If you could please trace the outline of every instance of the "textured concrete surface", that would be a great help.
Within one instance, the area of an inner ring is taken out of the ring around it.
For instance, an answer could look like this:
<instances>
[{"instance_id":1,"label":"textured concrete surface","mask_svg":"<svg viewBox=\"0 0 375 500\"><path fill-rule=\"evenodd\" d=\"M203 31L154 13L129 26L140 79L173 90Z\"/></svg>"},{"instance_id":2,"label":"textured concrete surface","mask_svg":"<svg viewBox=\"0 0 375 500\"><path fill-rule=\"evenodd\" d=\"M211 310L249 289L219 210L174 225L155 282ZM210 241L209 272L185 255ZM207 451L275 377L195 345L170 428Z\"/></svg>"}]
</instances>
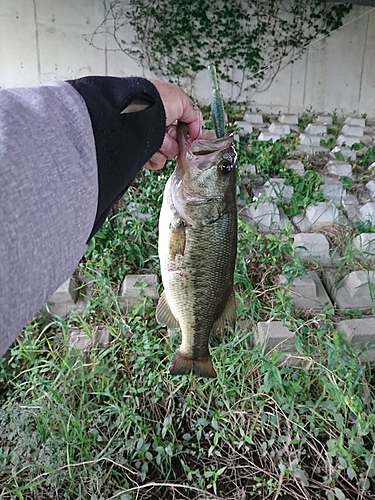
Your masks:
<instances>
[{"instance_id":1,"label":"textured concrete surface","mask_svg":"<svg viewBox=\"0 0 375 500\"><path fill-rule=\"evenodd\" d=\"M266 353L275 348L279 350L286 350L294 354L297 353L294 340L294 333L290 332L280 321L271 321L269 322L260 322L257 324L257 328L254 333L253 341L255 345L259 343L266 343Z\"/></svg>"},{"instance_id":2,"label":"textured concrete surface","mask_svg":"<svg viewBox=\"0 0 375 500\"><path fill-rule=\"evenodd\" d=\"M143 275L127 275L124 280L121 289L119 300L125 304L126 308L138 305L143 302L144 298L148 297L156 302L159 298L158 289L157 291L158 276L153 274L145 274Z\"/></svg>"},{"instance_id":3,"label":"textured concrete surface","mask_svg":"<svg viewBox=\"0 0 375 500\"><path fill-rule=\"evenodd\" d=\"M344 176L351 177L352 175L352 168L351 164L345 161L333 160L329 160L326 165L327 172L331 175L340 177Z\"/></svg>"},{"instance_id":4,"label":"textured concrete surface","mask_svg":"<svg viewBox=\"0 0 375 500\"><path fill-rule=\"evenodd\" d=\"M49 299L43 308L47 313L65 318L73 311L83 311L86 305L85 299L80 299L79 295L78 286L73 277L71 277L63 283L54 293Z\"/></svg>"},{"instance_id":5,"label":"textured concrete surface","mask_svg":"<svg viewBox=\"0 0 375 500\"><path fill-rule=\"evenodd\" d=\"M294 304L297 309L318 311L327 306L332 306L332 303L325 289L316 272L310 270L306 275L300 278L296 278L290 286L288 294L292 299ZM280 283L285 283L287 279L285 275L280 275Z\"/></svg>"},{"instance_id":6,"label":"textured concrete surface","mask_svg":"<svg viewBox=\"0 0 375 500\"><path fill-rule=\"evenodd\" d=\"M298 115L292 114L282 114L283 115L280 115L279 120L282 124L283 123L291 125L298 125Z\"/></svg>"},{"instance_id":7,"label":"textured concrete surface","mask_svg":"<svg viewBox=\"0 0 375 500\"><path fill-rule=\"evenodd\" d=\"M92 328L91 335L90 337L82 328L73 327L68 330L68 334L70 338L69 342L71 346L77 349L77 350L86 351L93 347L95 345L99 347L105 348L110 344L112 337L107 328L103 325L97 325Z\"/></svg>"},{"instance_id":8,"label":"textured concrete surface","mask_svg":"<svg viewBox=\"0 0 375 500\"><path fill-rule=\"evenodd\" d=\"M239 128L239 134L241 135L250 134L253 132L253 128L252 124L247 121L237 121L237 125Z\"/></svg>"},{"instance_id":9,"label":"textured concrete surface","mask_svg":"<svg viewBox=\"0 0 375 500\"><path fill-rule=\"evenodd\" d=\"M316 230L332 225L334 223L339 221L340 215L338 210L333 202L329 201L330 202L320 202L315 205L309 205L305 211L296 216L292 220L301 232L306 232L313 229Z\"/></svg>"},{"instance_id":10,"label":"textured concrete surface","mask_svg":"<svg viewBox=\"0 0 375 500\"><path fill-rule=\"evenodd\" d=\"M375 272L355 271L343 276L337 271L333 270L327 270L324 275L323 279L328 292L336 304L338 310L342 311L346 309L356 309L368 313L372 313L375 301Z\"/></svg>"},{"instance_id":11,"label":"textured concrete surface","mask_svg":"<svg viewBox=\"0 0 375 500\"><path fill-rule=\"evenodd\" d=\"M258 136L258 140L261 141L267 141L271 140L274 142L280 139L281 138L280 134L274 133L267 131L263 132L260 132L262 133Z\"/></svg>"},{"instance_id":12,"label":"textured concrete surface","mask_svg":"<svg viewBox=\"0 0 375 500\"><path fill-rule=\"evenodd\" d=\"M254 125L263 125L263 118L262 114L256 113L258 114L250 113L245 113L244 117L244 121L248 122Z\"/></svg>"},{"instance_id":13,"label":"textured concrete surface","mask_svg":"<svg viewBox=\"0 0 375 500\"><path fill-rule=\"evenodd\" d=\"M353 248L359 252L362 257L366 259L375 256L375 233L362 233L354 238L353 243Z\"/></svg>"},{"instance_id":14,"label":"textured concrete surface","mask_svg":"<svg viewBox=\"0 0 375 500\"><path fill-rule=\"evenodd\" d=\"M364 350L363 354L361 356L361 360L366 361L375 362L375 317L367 317L369 318L352 319L344 320L338 323L337 328L339 331L344 332L351 343Z\"/></svg>"},{"instance_id":15,"label":"textured concrete surface","mask_svg":"<svg viewBox=\"0 0 375 500\"><path fill-rule=\"evenodd\" d=\"M305 130L305 133L311 135L325 135L327 132L327 126L323 124L310 124L312 123L308 124Z\"/></svg>"},{"instance_id":16,"label":"textured concrete surface","mask_svg":"<svg viewBox=\"0 0 375 500\"><path fill-rule=\"evenodd\" d=\"M281 136L289 135L291 130L289 124L284 123L272 122L269 128L269 132L273 133L278 134Z\"/></svg>"},{"instance_id":17,"label":"textured concrete surface","mask_svg":"<svg viewBox=\"0 0 375 500\"><path fill-rule=\"evenodd\" d=\"M304 260L316 262L324 266L332 264L332 258L330 254L330 248L329 243L325 235L318 233L299 233L293 236L294 241L293 244L294 249L297 256Z\"/></svg>"}]
</instances>

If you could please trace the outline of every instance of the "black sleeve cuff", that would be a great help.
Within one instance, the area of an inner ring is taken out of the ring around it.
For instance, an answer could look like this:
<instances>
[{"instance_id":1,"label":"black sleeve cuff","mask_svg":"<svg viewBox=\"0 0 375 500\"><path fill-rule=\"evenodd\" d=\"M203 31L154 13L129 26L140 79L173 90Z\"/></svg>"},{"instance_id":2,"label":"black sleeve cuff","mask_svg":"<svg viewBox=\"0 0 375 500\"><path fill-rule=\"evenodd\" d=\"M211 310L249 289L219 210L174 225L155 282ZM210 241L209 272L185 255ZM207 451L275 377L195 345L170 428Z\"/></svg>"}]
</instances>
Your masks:
<instances>
[{"instance_id":1,"label":"black sleeve cuff","mask_svg":"<svg viewBox=\"0 0 375 500\"><path fill-rule=\"evenodd\" d=\"M142 167L160 147L164 138L166 123L166 117L164 107L157 91L153 84L144 78L136 77L119 78L113 77L91 76L68 81L82 96L86 104L91 119L96 148L99 192L97 212L94 225L89 240L99 230L113 205L121 197L131 184ZM140 99L149 103L149 107L145 110L132 113L120 114L134 99Z\"/></svg>"}]
</instances>

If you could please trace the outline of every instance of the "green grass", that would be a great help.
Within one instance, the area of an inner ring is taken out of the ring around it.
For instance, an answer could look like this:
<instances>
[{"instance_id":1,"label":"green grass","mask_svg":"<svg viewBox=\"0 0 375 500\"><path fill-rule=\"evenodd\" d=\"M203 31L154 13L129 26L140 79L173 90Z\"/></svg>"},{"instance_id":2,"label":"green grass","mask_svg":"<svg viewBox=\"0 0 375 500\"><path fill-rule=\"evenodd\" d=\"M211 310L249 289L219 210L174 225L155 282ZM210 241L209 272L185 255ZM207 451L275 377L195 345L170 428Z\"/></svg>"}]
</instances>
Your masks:
<instances>
[{"instance_id":1,"label":"green grass","mask_svg":"<svg viewBox=\"0 0 375 500\"><path fill-rule=\"evenodd\" d=\"M2 362L0 372L0 499L209 499L370 499L374 493L375 461L375 401L373 373L367 363L360 363L357 356L366 354L348 343L336 329L337 311L327 308L318 314L306 314L295 310L287 293L287 285L278 285L278 274L285 273L290 280L307 272L307 266L293 254L291 227L274 234L259 234L241 220L239 246L235 278L238 308L238 329L211 340L211 349L218 376L214 381L191 376L171 377L168 371L171 357L179 341L179 334L168 337L155 320L155 304L146 301L125 314L119 305L116 294L126 273L159 272L156 228L164 183L173 168L172 162L162 173L144 171L92 242L79 267L79 275L85 278L90 290L86 311L66 319L38 316L25 327L22 339L16 342ZM291 355L278 348L267 354L263 345L253 346L253 334L257 321L280 320L296 334L296 354ZM292 151L293 139L289 138L278 146L256 144L252 150L241 143L241 162L258 161L272 175L277 174L277 165ZM83 354L69 346L69 329L75 327L92 335L96 325L103 325L111 332L113 340L107 348L94 347ZM328 235L341 251L341 269L359 268L348 241L361 229L348 227ZM306 186L300 190L313 203L315 194ZM134 209L149 215L142 219L134 216Z\"/></svg>"}]
</instances>

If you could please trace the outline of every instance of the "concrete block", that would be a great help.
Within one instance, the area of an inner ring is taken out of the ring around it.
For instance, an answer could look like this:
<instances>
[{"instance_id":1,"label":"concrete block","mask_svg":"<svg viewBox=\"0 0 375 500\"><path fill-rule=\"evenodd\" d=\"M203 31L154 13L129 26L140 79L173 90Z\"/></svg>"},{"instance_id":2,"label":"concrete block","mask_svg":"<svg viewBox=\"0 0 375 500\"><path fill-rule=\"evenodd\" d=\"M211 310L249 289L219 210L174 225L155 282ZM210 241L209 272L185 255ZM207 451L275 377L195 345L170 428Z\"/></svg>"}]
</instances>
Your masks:
<instances>
[{"instance_id":1,"label":"concrete block","mask_svg":"<svg viewBox=\"0 0 375 500\"><path fill-rule=\"evenodd\" d=\"M332 306L332 303L327 293L316 272L311 271L301 278L296 278L291 285L288 294L292 299L294 304L297 309L318 311L327 306ZM280 283L285 283L287 279L285 275L280 275Z\"/></svg>"},{"instance_id":2,"label":"concrete block","mask_svg":"<svg viewBox=\"0 0 375 500\"><path fill-rule=\"evenodd\" d=\"M264 192L266 196L275 199L279 199L281 198L287 201L291 200L294 190L293 186L289 186L285 184L285 179L279 178L270 178L264 185Z\"/></svg>"},{"instance_id":3,"label":"concrete block","mask_svg":"<svg viewBox=\"0 0 375 500\"><path fill-rule=\"evenodd\" d=\"M343 197L342 202L342 206L346 208L350 206L358 206L359 203L355 195L349 194L347 194Z\"/></svg>"},{"instance_id":4,"label":"concrete block","mask_svg":"<svg viewBox=\"0 0 375 500\"><path fill-rule=\"evenodd\" d=\"M363 350L369 343L374 343L375 337L375 317L367 317L369 318L350 319L341 321L337 325L337 330L346 334L348 341ZM363 360L367 360L371 362L375 362L375 348L373 347L365 351L361 357Z\"/></svg>"},{"instance_id":5,"label":"concrete block","mask_svg":"<svg viewBox=\"0 0 375 500\"><path fill-rule=\"evenodd\" d=\"M336 159L335 154L336 153L340 152L343 156L345 160L355 160L357 157L356 151L351 150L350 148L342 147L335 146L331 151L331 156Z\"/></svg>"},{"instance_id":6,"label":"concrete block","mask_svg":"<svg viewBox=\"0 0 375 500\"><path fill-rule=\"evenodd\" d=\"M282 137L278 134L270 132L268 132L264 131L266 132L261 132L257 139L260 141L267 141L272 140L274 143Z\"/></svg>"},{"instance_id":7,"label":"concrete block","mask_svg":"<svg viewBox=\"0 0 375 500\"><path fill-rule=\"evenodd\" d=\"M48 301L49 302L57 304L68 302L76 302L78 297L77 285L74 279L71 277L63 283L53 294Z\"/></svg>"},{"instance_id":8,"label":"concrete block","mask_svg":"<svg viewBox=\"0 0 375 500\"><path fill-rule=\"evenodd\" d=\"M375 202L369 202L359 209L361 220L364 222L368 220L370 221L373 226L375 226Z\"/></svg>"},{"instance_id":9,"label":"concrete block","mask_svg":"<svg viewBox=\"0 0 375 500\"><path fill-rule=\"evenodd\" d=\"M350 195L347 195L343 200L342 205L345 211L345 214L349 222L354 223L360 221L362 221L362 216L359 210L360 210L359 206L358 201L351 203L347 203L347 201L351 202L352 198L348 199Z\"/></svg>"},{"instance_id":10,"label":"concrete block","mask_svg":"<svg viewBox=\"0 0 375 500\"><path fill-rule=\"evenodd\" d=\"M299 141L301 145L312 146L319 146L322 139L323 138L319 135L314 135L306 133L301 133L299 137Z\"/></svg>"},{"instance_id":11,"label":"concrete block","mask_svg":"<svg viewBox=\"0 0 375 500\"><path fill-rule=\"evenodd\" d=\"M350 117L350 116L346 118L344 124L362 127L364 128L366 124L366 122L364 118L356 117Z\"/></svg>"},{"instance_id":12,"label":"concrete block","mask_svg":"<svg viewBox=\"0 0 375 500\"><path fill-rule=\"evenodd\" d=\"M352 177L352 167L350 163L344 161L334 160L329 160L326 165L327 172L332 175L335 176L340 177L344 176L348 177Z\"/></svg>"},{"instance_id":13,"label":"concrete block","mask_svg":"<svg viewBox=\"0 0 375 500\"><path fill-rule=\"evenodd\" d=\"M57 289L44 306L45 311L48 313L65 318L74 310L82 311L85 307L85 301L78 301L79 297L78 286L74 279L71 277Z\"/></svg>"},{"instance_id":14,"label":"concrete block","mask_svg":"<svg viewBox=\"0 0 375 500\"><path fill-rule=\"evenodd\" d=\"M298 116L293 114L281 114L279 118L279 122L282 123L290 125L298 125Z\"/></svg>"},{"instance_id":15,"label":"concrete block","mask_svg":"<svg viewBox=\"0 0 375 500\"><path fill-rule=\"evenodd\" d=\"M104 325L99 325L95 327L94 327L92 332L93 334L93 342L94 344L99 346L100 347L107 347L110 343L112 339L112 335Z\"/></svg>"},{"instance_id":16,"label":"concrete block","mask_svg":"<svg viewBox=\"0 0 375 500\"><path fill-rule=\"evenodd\" d=\"M261 232L265 231L266 232L276 228L280 228L282 223L279 208L274 204L270 202L260 202L255 205L252 205L243 210L244 214L240 214L246 219L256 226Z\"/></svg>"},{"instance_id":17,"label":"concrete block","mask_svg":"<svg viewBox=\"0 0 375 500\"><path fill-rule=\"evenodd\" d=\"M76 328L73 328L69 329L68 333L70 337L69 342L70 346L71 346L80 351L86 351L91 347L92 343L90 338L84 330L74 327Z\"/></svg>"},{"instance_id":18,"label":"concrete block","mask_svg":"<svg viewBox=\"0 0 375 500\"><path fill-rule=\"evenodd\" d=\"M327 133L327 129L326 125L322 124L310 124L312 123L308 124L305 130L305 133L311 135L324 135Z\"/></svg>"},{"instance_id":19,"label":"concrete block","mask_svg":"<svg viewBox=\"0 0 375 500\"><path fill-rule=\"evenodd\" d=\"M339 218L339 214L337 208L331 203L321 202L314 205L310 205L306 210L306 217L311 223L314 228L322 227L335 223Z\"/></svg>"},{"instance_id":20,"label":"concrete block","mask_svg":"<svg viewBox=\"0 0 375 500\"><path fill-rule=\"evenodd\" d=\"M360 136L360 141L365 147L360 150L361 155L362 154L366 152L366 148L369 148L375 145L375 139L373 135L370 135L372 136L366 134L361 137Z\"/></svg>"},{"instance_id":21,"label":"concrete block","mask_svg":"<svg viewBox=\"0 0 375 500\"><path fill-rule=\"evenodd\" d=\"M304 172L304 166L301 160L287 160L286 162L287 168L288 168L294 171L298 174L302 175Z\"/></svg>"},{"instance_id":22,"label":"concrete block","mask_svg":"<svg viewBox=\"0 0 375 500\"><path fill-rule=\"evenodd\" d=\"M361 142L359 137L357 136L349 136L341 134L337 139L336 144L339 146L341 146L345 144L346 146L350 147L357 143Z\"/></svg>"},{"instance_id":23,"label":"concrete block","mask_svg":"<svg viewBox=\"0 0 375 500\"><path fill-rule=\"evenodd\" d=\"M320 202L315 205L311 205L307 208L305 212L293 217L293 221L295 225L299 228L301 232L306 232L312 229L318 229L325 226L334 224L340 220L340 215L335 205L331 202Z\"/></svg>"},{"instance_id":24,"label":"concrete block","mask_svg":"<svg viewBox=\"0 0 375 500\"><path fill-rule=\"evenodd\" d=\"M342 200L346 194L346 190L344 189L341 181L337 179L325 176L322 176L323 184L319 188L323 195L326 200L329 201L331 200L336 206L341 206Z\"/></svg>"},{"instance_id":25,"label":"concrete block","mask_svg":"<svg viewBox=\"0 0 375 500\"><path fill-rule=\"evenodd\" d=\"M77 327L73 327L68 330L69 340L70 345L78 350L83 351L87 351L94 345L101 347L107 347L110 343L112 339L111 335L104 325L97 325L92 328L91 334L91 338L83 329Z\"/></svg>"},{"instance_id":26,"label":"concrete block","mask_svg":"<svg viewBox=\"0 0 375 500\"><path fill-rule=\"evenodd\" d=\"M293 236L294 239L293 246L295 250L295 254L299 257L305 260L314 260L327 262L330 261L329 245L328 241L324 234L318 233L300 233Z\"/></svg>"},{"instance_id":27,"label":"concrete block","mask_svg":"<svg viewBox=\"0 0 375 500\"><path fill-rule=\"evenodd\" d=\"M266 344L266 351L267 353L276 348L283 351L287 351L294 354L297 354L294 338L294 334L279 321L269 321L267 322L259 322L255 331L253 339L254 345L261 344Z\"/></svg>"},{"instance_id":28,"label":"concrete block","mask_svg":"<svg viewBox=\"0 0 375 500\"><path fill-rule=\"evenodd\" d=\"M345 285L351 297L361 297L366 298L368 294L368 290L369 284L375 284L375 271L354 271L347 276L345 280Z\"/></svg>"},{"instance_id":29,"label":"concrete block","mask_svg":"<svg viewBox=\"0 0 375 500\"><path fill-rule=\"evenodd\" d=\"M353 249L357 250L364 259L369 258L375 256L375 233L362 233L354 238L353 243Z\"/></svg>"},{"instance_id":30,"label":"concrete block","mask_svg":"<svg viewBox=\"0 0 375 500\"><path fill-rule=\"evenodd\" d=\"M370 195L370 198L375 201L375 180L372 180L366 183L366 188L368 191Z\"/></svg>"},{"instance_id":31,"label":"concrete block","mask_svg":"<svg viewBox=\"0 0 375 500\"><path fill-rule=\"evenodd\" d=\"M331 125L332 123L332 116L324 115L320 115L316 118L315 123L320 124Z\"/></svg>"},{"instance_id":32,"label":"concrete block","mask_svg":"<svg viewBox=\"0 0 375 500\"><path fill-rule=\"evenodd\" d=\"M244 121L248 122L252 124L259 125L263 125L263 117L261 114L245 113L244 117Z\"/></svg>"},{"instance_id":33,"label":"concrete block","mask_svg":"<svg viewBox=\"0 0 375 500\"><path fill-rule=\"evenodd\" d=\"M346 277L341 277L333 271L327 271L323 277L328 291L331 297L336 303L338 310L353 309L358 309L364 312L373 312L374 303L371 297L375 298L375 271L356 271L349 273Z\"/></svg>"},{"instance_id":34,"label":"concrete block","mask_svg":"<svg viewBox=\"0 0 375 500\"><path fill-rule=\"evenodd\" d=\"M246 121L237 121L237 124L239 128L239 132L238 130L239 135L251 134L253 131L253 129L252 124Z\"/></svg>"},{"instance_id":35,"label":"concrete block","mask_svg":"<svg viewBox=\"0 0 375 500\"><path fill-rule=\"evenodd\" d=\"M158 300L159 296L157 288L158 279L157 275L151 274L146 274L142 275L127 275L124 280L121 289L119 300L125 303L126 307L129 307L134 305L138 305L143 302L144 297L148 297L155 301Z\"/></svg>"},{"instance_id":36,"label":"concrete block","mask_svg":"<svg viewBox=\"0 0 375 500\"><path fill-rule=\"evenodd\" d=\"M281 135L286 135L290 134L290 128L289 124L274 122L270 124L269 131L269 132Z\"/></svg>"},{"instance_id":37,"label":"concrete block","mask_svg":"<svg viewBox=\"0 0 375 500\"><path fill-rule=\"evenodd\" d=\"M346 136L353 136L362 137L364 134L364 129L363 127L352 125L346 124L342 127L341 132L342 134Z\"/></svg>"}]
</instances>

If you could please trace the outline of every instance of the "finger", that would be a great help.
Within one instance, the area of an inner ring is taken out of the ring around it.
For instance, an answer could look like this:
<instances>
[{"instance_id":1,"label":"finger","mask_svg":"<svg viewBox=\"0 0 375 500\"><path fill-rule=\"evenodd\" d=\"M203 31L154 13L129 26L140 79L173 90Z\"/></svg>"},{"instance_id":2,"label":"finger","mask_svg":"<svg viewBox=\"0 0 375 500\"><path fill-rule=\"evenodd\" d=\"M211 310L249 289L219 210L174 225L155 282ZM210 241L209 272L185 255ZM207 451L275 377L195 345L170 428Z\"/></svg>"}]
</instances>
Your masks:
<instances>
[{"instance_id":1,"label":"finger","mask_svg":"<svg viewBox=\"0 0 375 500\"><path fill-rule=\"evenodd\" d=\"M177 131L177 125L175 124L171 124L173 125L169 125L166 129L166 134L168 134L173 139L177 141L178 134Z\"/></svg>"},{"instance_id":2,"label":"finger","mask_svg":"<svg viewBox=\"0 0 375 500\"><path fill-rule=\"evenodd\" d=\"M160 170L165 164L167 160L166 156L159 151L157 152L156 152L144 166L144 168L152 170Z\"/></svg>"},{"instance_id":3,"label":"finger","mask_svg":"<svg viewBox=\"0 0 375 500\"><path fill-rule=\"evenodd\" d=\"M183 112L179 120L187 124L191 136L194 140L202 137L202 125L203 121L202 114L199 108L189 99L191 104L188 106L183 108Z\"/></svg>"},{"instance_id":4,"label":"finger","mask_svg":"<svg viewBox=\"0 0 375 500\"><path fill-rule=\"evenodd\" d=\"M174 139L167 133L166 133L161 147L159 151L160 152L168 159L173 159L178 154L179 148L178 142Z\"/></svg>"},{"instance_id":5,"label":"finger","mask_svg":"<svg viewBox=\"0 0 375 500\"><path fill-rule=\"evenodd\" d=\"M163 102L166 114L166 126L173 124L177 120L184 122L188 125L189 131L193 139L201 138L202 119L202 115L199 109L185 92L177 85L156 80L150 80L154 85L158 91Z\"/></svg>"}]
</instances>

